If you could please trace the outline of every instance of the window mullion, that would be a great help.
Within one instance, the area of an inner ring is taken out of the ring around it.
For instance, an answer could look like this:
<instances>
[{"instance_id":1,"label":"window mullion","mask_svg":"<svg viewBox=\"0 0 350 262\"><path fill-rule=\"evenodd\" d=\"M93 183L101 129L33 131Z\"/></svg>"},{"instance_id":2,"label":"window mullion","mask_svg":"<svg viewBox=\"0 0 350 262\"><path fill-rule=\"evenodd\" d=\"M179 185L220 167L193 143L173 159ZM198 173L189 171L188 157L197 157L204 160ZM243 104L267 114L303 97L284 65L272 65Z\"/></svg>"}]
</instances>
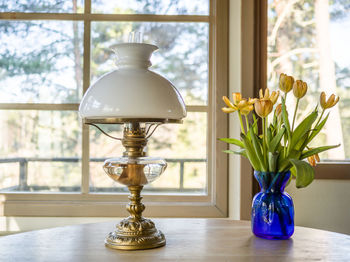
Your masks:
<instances>
[{"instance_id":1,"label":"window mullion","mask_svg":"<svg viewBox=\"0 0 350 262\"><path fill-rule=\"evenodd\" d=\"M89 193L89 160L90 156L89 143L89 127L83 124L82 129L82 178L81 191L84 195ZM83 93L85 94L90 84L90 64L91 58L90 60L91 51L90 46L91 48L91 21L85 18L84 23L84 42L83 75ZM85 0L85 4L84 9L85 14L91 14L91 0Z\"/></svg>"}]
</instances>

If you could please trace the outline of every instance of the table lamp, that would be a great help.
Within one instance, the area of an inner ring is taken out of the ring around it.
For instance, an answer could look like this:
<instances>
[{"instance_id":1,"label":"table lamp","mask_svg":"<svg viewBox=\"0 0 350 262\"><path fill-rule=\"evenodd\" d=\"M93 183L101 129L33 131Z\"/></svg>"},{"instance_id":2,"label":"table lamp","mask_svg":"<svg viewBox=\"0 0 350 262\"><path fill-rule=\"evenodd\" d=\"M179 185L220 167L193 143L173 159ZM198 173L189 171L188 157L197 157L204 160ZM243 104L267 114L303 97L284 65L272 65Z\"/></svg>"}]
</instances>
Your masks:
<instances>
[{"instance_id":1,"label":"table lamp","mask_svg":"<svg viewBox=\"0 0 350 262\"><path fill-rule=\"evenodd\" d=\"M158 46L137 42L131 42L114 45L114 49L116 56L116 70L105 74L89 87L82 100L79 108L79 112L84 124L93 125L105 134L111 137L97 124L124 124L123 138L115 138L121 141L125 149L122 157L107 159L104 163L103 167L108 176L114 180L128 187L130 192L130 201L126 209L131 215L124 219L116 226L116 230L108 235L105 240L105 245L110 248L128 250L146 249L164 246L166 241L163 233L157 229L152 221L141 216L145 206L141 202L141 191L145 185L157 179L164 171L167 165L165 159L148 157L144 149L149 138L159 125L167 123L182 123L182 118L186 117L186 111L184 102L179 92L170 81L158 74L147 69L151 66L150 58L153 52L157 50Z\"/></svg>"}]
</instances>

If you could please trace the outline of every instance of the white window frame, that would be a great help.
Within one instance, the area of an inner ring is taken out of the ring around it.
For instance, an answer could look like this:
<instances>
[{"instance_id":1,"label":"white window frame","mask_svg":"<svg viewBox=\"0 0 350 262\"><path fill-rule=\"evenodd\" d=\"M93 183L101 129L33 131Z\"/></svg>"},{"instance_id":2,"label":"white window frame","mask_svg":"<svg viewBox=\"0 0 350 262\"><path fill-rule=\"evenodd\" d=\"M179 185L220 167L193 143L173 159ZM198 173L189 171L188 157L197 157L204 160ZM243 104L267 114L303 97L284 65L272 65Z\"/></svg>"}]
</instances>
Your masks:
<instances>
[{"instance_id":1,"label":"white window frame","mask_svg":"<svg viewBox=\"0 0 350 262\"><path fill-rule=\"evenodd\" d=\"M228 28L229 0L210 0L210 15L154 15L132 14L91 14L91 0L85 0L84 7L84 13L0 13L0 20L45 20L82 21L84 25L83 93L85 93L90 84L90 61L91 21L131 21L154 22L205 22L209 24L209 82L208 105L202 106L187 106L187 112L204 112L208 114L207 148L208 170L207 174L208 188L207 195L188 195L182 194L176 195L143 193L146 209L144 213L146 216L199 217L227 217L228 213L228 156L221 152L226 149L225 143L217 142L217 137L228 137L228 120L227 115L221 112L222 102L222 96L228 94ZM82 170L81 193L51 193L9 192L0 194L0 216L90 216L95 217L122 216L126 214L125 205L128 201L126 193L113 194L89 193L89 127L85 125L82 128ZM53 104L33 103L29 104L13 103L0 103L0 110L69 110L78 111L79 104Z\"/></svg>"}]
</instances>

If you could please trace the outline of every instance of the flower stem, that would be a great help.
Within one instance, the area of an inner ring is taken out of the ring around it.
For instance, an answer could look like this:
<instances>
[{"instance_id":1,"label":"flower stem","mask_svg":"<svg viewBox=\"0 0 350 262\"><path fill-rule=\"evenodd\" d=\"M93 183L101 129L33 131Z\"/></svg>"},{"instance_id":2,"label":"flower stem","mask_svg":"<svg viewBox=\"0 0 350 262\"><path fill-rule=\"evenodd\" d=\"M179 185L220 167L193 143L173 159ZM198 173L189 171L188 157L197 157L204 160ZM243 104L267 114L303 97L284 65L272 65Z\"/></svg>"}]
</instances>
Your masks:
<instances>
[{"instance_id":1,"label":"flower stem","mask_svg":"<svg viewBox=\"0 0 350 262\"><path fill-rule=\"evenodd\" d=\"M297 101L294 113L292 125L292 132L294 129L294 125L296 117L297 109L299 104L299 100L300 100L298 97Z\"/></svg>"},{"instance_id":2,"label":"flower stem","mask_svg":"<svg viewBox=\"0 0 350 262\"><path fill-rule=\"evenodd\" d=\"M323 109L319 119L318 120L315 126L316 128L317 126L321 120L325 111L325 109Z\"/></svg>"},{"instance_id":3,"label":"flower stem","mask_svg":"<svg viewBox=\"0 0 350 262\"><path fill-rule=\"evenodd\" d=\"M241 130L244 135L246 134L245 131L243 123L242 116L240 112L241 111L238 111L239 121L240 119Z\"/></svg>"},{"instance_id":4,"label":"flower stem","mask_svg":"<svg viewBox=\"0 0 350 262\"><path fill-rule=\"evenodd\" d=\"M263 157L266 164L267 164L267 154L266 142L267 138L266 140L267 130L267 124L266 117L264 118L262 118L262 122L263 136ZM265 165L267 166L269 165Z\"/></svg>"},{"instance_id":5,"label":"flower stem","mask_svg":"<svg viewBox=\"0 0 350 262\"><path fill-rule=\"evenodd\" d=\"M248 132L250 128L249 121L247 115L245 115L246 124L247 132Z\"/></svg>"}]
</instances>

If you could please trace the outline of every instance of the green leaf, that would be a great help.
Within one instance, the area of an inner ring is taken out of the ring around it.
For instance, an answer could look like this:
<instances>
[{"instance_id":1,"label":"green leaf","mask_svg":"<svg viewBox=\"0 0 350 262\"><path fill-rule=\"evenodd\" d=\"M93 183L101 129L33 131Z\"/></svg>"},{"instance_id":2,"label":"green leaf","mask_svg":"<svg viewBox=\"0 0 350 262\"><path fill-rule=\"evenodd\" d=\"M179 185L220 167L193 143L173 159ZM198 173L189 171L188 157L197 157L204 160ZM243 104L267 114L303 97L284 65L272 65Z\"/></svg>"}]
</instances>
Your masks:
<instances>
[{"instance_id":1,"label":"green leaf","mask_svg":"<svg viewBox=\"0 0 350 262\"><path fill-rule=\"evenodd\" d=\"M222 151L225 153L232 154L240 155L245 157L248 158L246 152L246 150L245 149L241 149L239 150L235 150L237 151L231 150L226 150Z\"/></svg>"},{"instance_id":2,"label":"green leaf","mask_svg":"<svg viewBox=\"0 0 350 262\"><path fill-rule=\"evenodd\" d=\"M272 133L270 128L267 128L267 142L266 140L267 144L268 145L269 145L271 140L272 140Z\"/></svg>"},{"instance_id":3,"label":"green leaf","mask_svg":"<svg viewBox=\"0 0 350 262\"><path fill-rule=\"evenodd\" d=\"M258 171L261 171L259 161L256 155L256 153L252 144L248 137L241 133L241 137L243 141L244 145L246 149L247 157L254 169Z\"/></svg>"},{"instance_id":4,"label":"green leaf","mask_svg":"<svg viewBox=\"0 0 350 262\"><path fill-rule=\"evenodd\" d=\"M308 137L310 132L307 132L297 143L294 148L294 149L299 151L303 151L306 146L308 143Z\"/></svg>"},{"instance_id":5,"label":"green leaf","mask_svg":"<svg viewBox=\"0 0 350 262\"><path fill-rule=\"evenodd\" d=\"M310 137L308 138L308 142L312 142L310 141L321 131L328 119L329 115L329 112L326 117L317 125L311 133Z\"/></svg>"},{"instance_id":6,"label":"green leaf","mask_svg":"<svg viewBox=\"0 0 350 262\"><path fill-rule=\"evenodd\" d=\"M233 144L242 148L244 148L244 146L243 142L237 139L231 138L219 138L219 140L230 144Z\"/></svg>"},{"instance_id":7,"label":"green leaf","mask_svg":"<svg viewBox=\"0 0 350 262\"><path fill-rule=\"evenodd\" d=\"M284 125L279 131L277 134L268 145L268 148L269 152L275 152L286 130L286 128Z\"/></svg>"},{"instance_id":8,"label":"green leaf","mask_svg":"<svg viewBox=\"0 0 350 262\"><path fill-rule=\"evenodd\" d=\"M290 142L291 140L291 135L290 124L289 122L287 110L286 109L285 100L282 96L282 116L283 122L286 128L288 139Z\"/></svg>"},{"instance_id":9,"label":"green leaf","mask_svg":"<svg viewBox=\"0 0 350 262\"><path fill-rule=\"evenodd\" d=\"M258 120L254 112L252 115L253 117L253 122L254 120L253 124L254 122L253 127L253 129L255 134L258 135L258 128L257 124L256 124Z\"/></svg>"},{"instance_id":10,"label":"green leaf","mask_svg":"<svg viewBox=\"0 0 350 262\"><path fill-rule=\"evenodd\" d=\"M288 154L284 159L283 154L279 157L278 162L278 171L281 172L289 170L292 166L290 159L299 159L301 154L301 152L293 149L294 150L291 150L289 154Z\"/></svg>"},{"instance_id":11,"label":"green leaf","mask_svg":"<svg viewBox=\"0 0 350 262\"><path fill-rule=\"evenodd\" d=\"M289 147L290 149L294 149L295 146L302 137L310 130L312 125L317 118L318 113L316 112L318 111L313 111L312 113L301 122L292 134L292 136L291 143Z\"/></svg>"},{"instance_id":12,"label":"green leaf","mask_svg":"<svg viewBox=\"0 0 350 262\"><path fill-rule=\"evenodd\" d=\"M262 171L267 171L267 169L266 165L264 161L264 157L262 152L262 148L261 144L255 134L254 135L253 127L251 127L249 131L250 136L252 143L253 146L256 153L257 158L259 163L260 169Z\"/></svg>"},{"instance_id":13,"label":"green leaf","mask_svg":"<svg viewBox=\"0 0 350 262\"><path fill-rule=\"evenodd\" d=\"M294 159L290 159L290 161L295 169L296 183L296 187L298 188L302 188L307 186L313 181L314 177L314 170L309 163L306 162L301 160Z\"/></svg>"},{"instance_id":14,"label":"green leaf","mask_svg":"<svg viewBox=\"0 0 350 262\"><path fill-rule=\"evenodd\" d=\"M248 131L247 134L247 135L249 138L251 133L255 133L257 136L257 132L256 134L254 130L258 127L257 126L258 119L255 119Z\"/></svg>"},{"instance_id":15,"label":"green leaf","mask_svg":"<svg viewBox=\"0 0 350 262\"><path fill-rule=\"evenodd\" d=\"M268 154L269 170L271 172L275 172L277 167L277 161L279 156L279 152L273 153L269 152Z\"/></svg>"},{"instance_id":16,"label":"green leaf","mask_svg":"<svg viewBox=\"0 0 350 262\"><path fill-rule=\"evenodd\" d=\"M340 146L340 144L336 145L325 146L314 148L305 152L301 155L300 159L304 159L311 156L327 150L335 148Z\"/></svg>"}]
</instances>

